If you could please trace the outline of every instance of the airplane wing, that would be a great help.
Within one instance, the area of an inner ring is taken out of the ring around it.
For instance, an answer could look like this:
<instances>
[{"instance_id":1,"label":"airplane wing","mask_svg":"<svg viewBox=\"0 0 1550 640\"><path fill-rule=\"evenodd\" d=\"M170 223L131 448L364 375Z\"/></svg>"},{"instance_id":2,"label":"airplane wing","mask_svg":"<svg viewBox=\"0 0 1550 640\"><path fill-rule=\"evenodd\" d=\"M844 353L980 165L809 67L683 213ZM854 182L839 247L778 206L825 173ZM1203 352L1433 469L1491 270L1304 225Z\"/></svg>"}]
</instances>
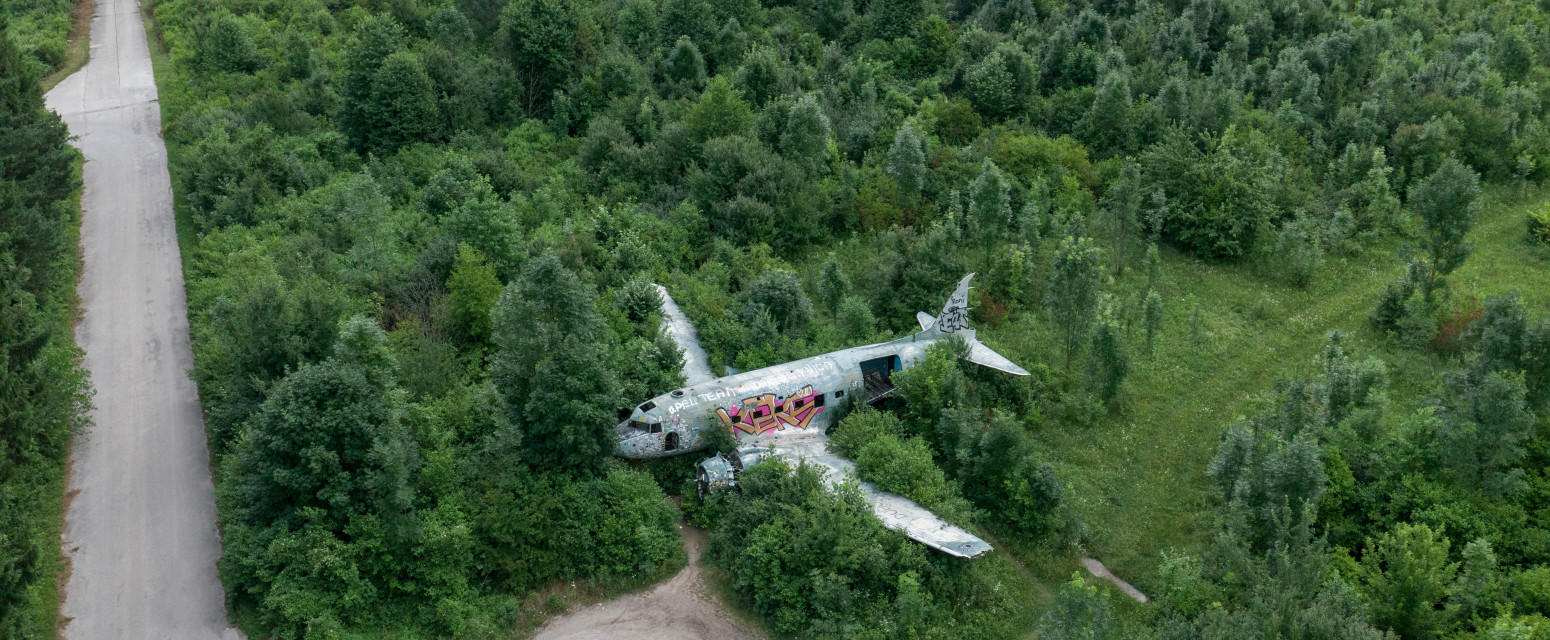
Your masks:
<instances>
[{"instance_id":1,"label":"airplane wing","mask_svg":"<svg viewBox=\"0 0 1550 640\"><path fill-rule=\"evenodd\" d=\"M684 352L684 361L682 373L686 379L685 386L691 386L712 380L716 378L710 368L707 354L700 345L696 330L665 288L658 284L653 284L661 300L662 306L664 330Z\"/></svg>"},{"instance_id":2,"label":"airplane wing","mask_svg":"<svg viewBox=\"0 0 1550 640\"><path fill-rule=\"evenodd\" d=\"M902 532L911 539L953 556L972 558L992 550L990 545L962 528L949 524L928 510L901 495L879 490L871 482L860 481L859 485L862 495L885 526ZM856 475L854 463L830 452L828 448L829 439L825 434L815 432L763 441L755 440L754 444L772 449L772 453L795 463L806 461L826 470L825 481L832 487Z\"/></svg>"},{"instance_id":3,"label":"airplane wing","mask_svg":"<svg viewBox=\"0 0 1550 640\"><path fill-rule=\"evenodd\" d=\"M971 362L997 370L1015 375L1024 376L1030 375L1030 373L976 339L970 342L970 349L967 359Z\"/></svg>"}]
</instances>

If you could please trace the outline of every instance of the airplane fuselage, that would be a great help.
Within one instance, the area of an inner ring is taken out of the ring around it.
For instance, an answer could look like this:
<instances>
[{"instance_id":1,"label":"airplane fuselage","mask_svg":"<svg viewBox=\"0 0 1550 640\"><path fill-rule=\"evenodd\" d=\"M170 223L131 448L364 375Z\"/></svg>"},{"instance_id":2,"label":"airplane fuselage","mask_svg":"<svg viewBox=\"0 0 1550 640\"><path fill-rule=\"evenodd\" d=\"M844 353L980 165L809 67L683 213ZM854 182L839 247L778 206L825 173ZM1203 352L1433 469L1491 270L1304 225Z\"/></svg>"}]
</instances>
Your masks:
<instances>
[{"instance_id":1,"label":"airplane fuselage","mask_svg":"<svg viewBox=\"0 0 1550 640\"><path fill-rule=\"evenodd\" d=\"M769 367L718 378L660 395L638 405L627 420L616 426L619 442L617 456L633 459L648 459L704 449L706 428L726 429L740 441L825 431L834 421L837 408L857 394L856 401L871 402L892 391L891 374L917 363L930 345L948 337L917 334L888 342L850 348Z\"/></svg>"}]
</instances>

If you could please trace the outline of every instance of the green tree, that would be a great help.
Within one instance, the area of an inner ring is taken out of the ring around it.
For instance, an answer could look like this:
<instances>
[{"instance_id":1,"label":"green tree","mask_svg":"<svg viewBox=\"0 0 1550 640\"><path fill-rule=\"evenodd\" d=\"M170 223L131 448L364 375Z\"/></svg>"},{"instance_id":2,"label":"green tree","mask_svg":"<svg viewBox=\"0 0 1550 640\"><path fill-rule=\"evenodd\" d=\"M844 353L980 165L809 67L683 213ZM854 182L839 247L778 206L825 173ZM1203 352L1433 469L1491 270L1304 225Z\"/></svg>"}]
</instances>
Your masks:
<instances>
[{"instance_id":1,"label":"green tree","mask_svg":"<svg viewBox=\"0 0 1550 640\"><path fill-rule=\"evenodd\" d=\"M1091 352L1087 374L1089 386L1100 401L1106 404L1110 403L1117 397L1123 383L1130 371L1130 358L1124 343L1123 331L1112 321L1106 320L1099 322L1091 337Z\"/></svg>"},{"instance_id":2,"label":"green tree","mask_svg":"<svg viewBox=\"0 0 1550 640\"><path fill-rule=\"evenodd\" d=\"M489 362L492 377L501 393L514 424L525 428L532 422L524 415L534 393L543 381L538 373L548 358L556 353L561 342L573 338L585 343L602 343L611 337L593 305L593 297L575 274L566 269L554 254L547 253L529 261L519 278L507 285L492 311L492 341L495 347ZM574 363L596 354L577 348L568 352ZM523 442L542 450L546 444ZM611 411L620 407L607 407Z\"/></svg>"},{"instance_id":3,"label":"green tree","mask_svg":"<svg viewBox=\"0 0 1550 640\"><path fill-rule=\"evenodd\" d=\"M612 426L617 409L628 405L615 374L608 345L581 335L565 335L545 356L535 373L532 391L523 410L523 444L530 464L540 468L552 468L587 474L602 472L617 446Z\"/></svg>"},{"instance_id":4,"label":"green tree","mask_svg":"<svg viewBox=\"0 0 1550 640\"><path fill-rule=\"evenodd\" d=\"M431 140L439 131L440 115L431 80L422 67L417 56L411 52L401 51L387 57L373 78L370 106L366 115L373 128L367 133L368 147L379 152L390 152L410 143Z\"/></svg>"},{"instance_id":5,"label":"green tree","mask_svg":"<svg viewBox=\"0 0 1550 640\"><path fill-rule=\"evenodd\" d=\"M1496 612L1496 606L1503 597L1503 586L1496 556L1487 540L1480 538L1467 543L1462 553L1461 569L1449 589L1447 610L1456 625L1467 628L1483 626L1484 620Z\"/></svg>"},{"instance_id":6,"label":"green tree","mask_svg":"<svg viewBox=\"0 0 1550 640\"><path fill-rule=\"evenodd\" d=\"M1407 201L1420 217L1425 230L1425 240L1434 273L1433 281L1451 273L1460 266L1473 250L1466 237L1475 224L1481 206L1478 174L1455 158L1449 157L1444 160L1435 172L1410 188Z\"/></svg>"},{"instance_id":7,"label":"green tree","mask_svg":"<svg viewBox=\"0 0 1550 640\"><path fill-rule=\"evenodd\" d=\"M502 50L516 69L525 94L526 106L529 111L547 99L554 90L559 89L583 60L578 42L583 24L582 8L573 0L512 0L500 13L500 28Z\"/></svg>"},{"instance_id":8,"label":"green tree","mask_svg":"<svg viewBox=\"0 0 1550 640\"><path fill-rule=\"evenodd\" d=\"M1156 338L1161 329L1165 313L1165 309L1162 297L1155 289L1149 289L1143 301L1142 313L1148 354L1156 354Z\"/></svg>"},{"instance_id":9,"label":"green tree","mask_svg":"<svg viewBox=\"0 0 1550 640\"><path fill-rule=\"evenodd\" d=\"M910 37L916 34L921 20L925 14L925 9L921 0L875 0L871 4L871 16L872 37L885 40Z\"/></svg>"},{"instance_id":10,"label":"green tree","mask_svg":"<svg viewBox=\"0 0 1550 640\"><path fill-rule=\"evenodd\" d=\"M824 172L830 139L830 122L813 94L806 94L791 107L780 140L780 150L784 157L806 170L808 175L817 175Z\"/></svg>"},{"instance_id":11,"label":"green tree","mask_svg":"<svg viewBox=\"0 0 1550 640\"><path fill-rule=\"evenodd\" d=\"M836 321L842 341L848 344L870 339L876 335L875 319L869 307L864 300L856 296L847 296L839 307L836 314Z\"/></svg>"},{"instance_id":12,"label":"green tree","mask_svg":"<svg viewBox=\"0 0 1550 640\"><path fill-rule=\"evenodd\" d=\"M900 206L912 210L919 206L919 201L926 171L926 162L924 144L913 124L905 123L896 133L887 155L887 173L893 177L897 186Z\"/></svg>"},{"instance_id":13,"label":"green tree","mask_svg":"<svg viewBox=\"0 0 1550 640\"><path fill-rule=\"evenodd\" d=\"M449 293L448 321L455 335L466 342L481 343L489 339L492 331L491 311L501 294L501 286L493 269L487 263L482 253L466 244L460 244L447 285Z\"/></svg>"},{"instance_id":14,"label":"green tree","mask_svg":"<svg viewBox=\"0 0 1550 640\"><path fill-rule=\"evenodd\" d=\"M1096 87L1093 102L1078 125L1078 130L1095 151L1095 155L1100 158L1121 154L1130 149L1133 135L1130 119L1132 97L1128 73L1121 68L1106 73Z\"/></svg>"},{"instance_id":15,"label":"green tree","mask_svg":"<svg viewBox=\"0 0 1550 640\"><path fill-rule=\"evenodd\" d=\"M1112 606L1108 601L1108 594L1088 585L1079 573L1073 573L1071 579L1060 587L1051 610L1041 619L1038 630L1039 637L1050 640L1099 640L1106 637L1113 622Z\"/></svg>"},{"instance_id":16,"label":"green tree","mask_svg":"<svg viewBox=\"0 0 1550 640\"><path fill-rule=\"evenodd\" d=\"M211 22L201 43L204 51L204 57L209 70L236 73L252 73L259 68L261 61L257 50L242 20L226 12L221 12Z\"/></svg>"},{"instance_id":17,"label":"green tree","mask_svg":"<svg viewBox=\"0 0 1550 640\"><path fill-rule=\"evenodd\" d=\"M1051 315L1061 335L1064 347L1066 371L1070 370L1072 362L1096 317L1101 277L1100 252L1092 243L1090 238L1065 236L1053 258L1051 278L1049 287Z\"/></svg>"},{"instance_id":18,"label":"green tree","mask_svg":"<svg viewBox=\"0 0 1550 640\"><path fill-rule=\"evenodd\" d=\"M1495 495L1510 495L1524 488L1522 463L1527 455L1525 444L1533 434L1535 417L1525 401L1526 391L1522 375L1515 373L1490 373L1478 378L1455 374L1446 385L1449 397L1441 415L1442 423L1438 433L1443 459L1459 478L1469 485Z\"/></svg>"},{"instance_id":19,"label":"green tree","mask_svg":"<svg viewBox=\"0 0 1550 640\"><path fill-rule=\"evenodd\" d=\"M789 334L806 330L812 315L812 302L803 291L800 281L792 271L773 269L765 272L745 287L742 293L742 299L744 303L743 316L750 319L761 311L769 313L775 322L780 332Z\"/></svg>"},{"instance_id":20,"label":"green tree","mask_svg":"<svg viewBox=\"0 0 1550 640\"><path fill-rule=\"evenodd\" d=\"M695 95L705 87L706 81L705 61L698 46L686 36L681 36L672 48L664 64L664 76L671 81L674 95L688 97Z\"/></svg>"},{"instance_id":21,"label":"green tree","mask_svg":"<svg viewBox=\"0 0 1550 640\"><path fill-rule=\"evenodd\" d=\"M820 303L831 318L836 317L841 303L849 293L851 286L851 282L838 261L834 255L830 254L821 267L817 287Z\"/></svg>"},{"instance_id":22,"label":"green tree","mask_svg":"<svg viewBox=\"0 0 1550 640\"><path fill-rule=\"evenodd\" d=\"M968 223L978 236L987 253L996 245L1000 242L1012 220L1010 198L1010 184L1001 171L991 159L987 158L981 164L979 176L969 185L969 204L967 212Z\"/></svg>"},{"instance_id":23,"label":"green tree","mask_svg":"<svg viewBox=\"0 0 1550 640\"><path fill-rule=\"evenodd\" d=\"M1126 262L1127 249L1139 232L1142 191L1142 180L1138 166L1133 162L1128 161L1122 166L1119 178L1108 188L1100 204L1107 229L1113 254L1114 269L1116 275L1123 273Z\"/></svg>"},{"instance_id":24,"label":"green tree","mask_svg":"<svg viewBox=\"0 0 1550 640\"><path fill-rule=\"evenodd\" d=\"M275 526L296 530L308 521L321 522L332 531L342 531L352 517L365 514L400 514L411 506L414 494L408 478L415 464L414 444L400 420L400 411L391 394L372 379L385 373L334 359L302 366L275 386L236 452L236 467L229 481L227 505L234 507L237 520L258 530Z\"/></svg>"},{"instance_id":25,"label":"green tree","mask_svg":"<svg viewBox=\"0 0 1550 640\"><path fill-rule=\"evenodd\" d=\"M396 21L387 16L373 15L358 25L345 54L345 75L341 92L343 100L342 128L358 150L367 148L378 122L373 112L375 104L373 98L378 72L386 59L404 46L405 33Z\"/></svg>"},{"instance_id":26,"label":"green tree","mask_svg":"<svg viewBox=\"0 0 1550 640\"><path fill-rule=\"evenodd\" d=\"M684 125L694 144L699 145L711 139L739 134L748 130L753 122L753 112L737 90L723 76L718 76L710 81L706 90L684 118Z\"/></svg>"},{"instance_id":27,"label":"green tree","mask_svg":"<svg viewBox=\"0 0 1550 640\"><path fill-rule=\"evenodd\" d=\"M1448 563L1448 538L1424 524L1401 524L1369 544L1369 550L1363 555L1362 564L1366 579L1363 590L1371 606L1373 619L1379 626L1392 630L1401 638L1434 638L1442 629L1441 611L1436 608L1444 599L1458 569L1458 563Z\"/></svg>"}]
</instances>

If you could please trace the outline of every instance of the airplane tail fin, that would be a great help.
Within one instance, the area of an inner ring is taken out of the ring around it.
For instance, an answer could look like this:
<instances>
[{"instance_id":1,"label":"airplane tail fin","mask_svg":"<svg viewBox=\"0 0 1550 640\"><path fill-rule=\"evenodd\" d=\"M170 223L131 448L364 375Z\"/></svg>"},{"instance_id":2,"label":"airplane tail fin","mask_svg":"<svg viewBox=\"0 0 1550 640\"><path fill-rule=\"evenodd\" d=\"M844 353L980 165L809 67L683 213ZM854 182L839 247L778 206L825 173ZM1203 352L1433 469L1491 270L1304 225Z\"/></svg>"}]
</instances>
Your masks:
<instances>
[{"instance_id":1,"label":"airplane tail fin","mask_svg":"<svg viewBox=\"0 0 1550 640\"><path fill-rule=\"evenodd\" d=\"M968 343L970 349L965 359L977 364L1015 375L1030 375L1027 371L978 340L968 321L968 299L969 283L975 274L971 273L959 281L939 314L934 319L923 311L916 314L923 333L939 335L944 334L960 334Z\"/></svg>"}]
</instances>

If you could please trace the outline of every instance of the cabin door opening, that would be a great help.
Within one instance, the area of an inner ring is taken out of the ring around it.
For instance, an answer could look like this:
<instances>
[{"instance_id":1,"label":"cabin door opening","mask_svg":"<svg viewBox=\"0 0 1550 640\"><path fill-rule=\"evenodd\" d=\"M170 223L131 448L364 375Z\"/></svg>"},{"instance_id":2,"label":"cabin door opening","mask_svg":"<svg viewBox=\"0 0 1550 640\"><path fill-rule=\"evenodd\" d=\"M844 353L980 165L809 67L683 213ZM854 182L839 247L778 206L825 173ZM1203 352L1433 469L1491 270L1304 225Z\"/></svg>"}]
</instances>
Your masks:
<instances>
[{"instance_id":1,"label":"cabin door opening","mask_svg":"<svg viewBox=\"0 0 1550 640\"><path fill-rule=\"evenodd\" d=\"M678 449L679 445L679 434L676 432L670 432L665 436L663 451L672 451Z\"/></svg>"},{"instance_id":2,"label":"cabin door opening","mask_svg":"<svg viewBox=\"0 0 1550 640\"><path fill-rule=\"evenodd\" d=\"M892 392L896 388L891 382L891 373L899 368L900 361L898 355L889 355L860 362L866 394L866 402L872 403Z\"/></svg>"}]
</instances>

